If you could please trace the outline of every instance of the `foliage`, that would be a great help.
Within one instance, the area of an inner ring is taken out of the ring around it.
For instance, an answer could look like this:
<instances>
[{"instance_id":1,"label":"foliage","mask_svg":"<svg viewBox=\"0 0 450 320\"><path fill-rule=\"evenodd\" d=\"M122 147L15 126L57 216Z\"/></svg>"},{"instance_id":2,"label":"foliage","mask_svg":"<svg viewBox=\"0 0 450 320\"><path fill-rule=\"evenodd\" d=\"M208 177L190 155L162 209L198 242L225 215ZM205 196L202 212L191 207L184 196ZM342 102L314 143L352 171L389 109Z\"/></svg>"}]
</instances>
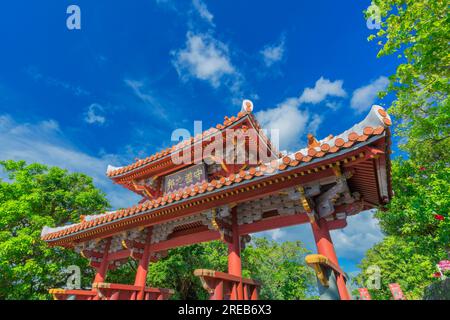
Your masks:
<instances>
[{"instance_id":1,"label":"foliage","mask_svg":"<svg viewBox=\"0 0 450 320\"><path fill-rule=\"evenodd\" d=\"M148 279L150 284L157 286L163 286L175 289L176 292L175 299L207 299L207 292L202 286L199 278L193 275L194 269L209 269L221 271L225 271L227 267L227 248L224 243L218 241L177 248L170 250L168 257L150 265Z\"/></svg>"},{"instance_id":2,"label":"foliage","mask_svg":"<svg viewBox=\"0 0 450 320\"><path fill-rule=\"evenodd\" d=\"M150 263L148 271L147 284L154 287L160 287L174 289L175 293L172 299L207 299L207 292L203 288L199 279L193 274L194 270L200 268L218 270L225 270L227 265L227 250L224 243L217 241L206 243L196 244L189 246L176 248L169 250L168 256L154 263ZM123 283L133 283L136 270L136 262L131 259L128 264L108 274L108 281Z\"/></svg>"},{"instance_id":3,"label":"foliage","mask_svg":"<svg viewBox=\"0 0 450 320\"><path fill-rule=\"evenodd\" d=\"M403 148L408 151L411 157L421 162L430 162L443 159L449 159L450 115L450 102L448 96L449 90L450 56L449 52L450 28L447 0L374 0L372 3L378 6L382 19L381 27L376 34L370 35L369 40L377 40L381 48L377 57L398 54L400 61L395 74L390 77L389 91L394 92L396 96L389 111L396 117L400 124L397 132L405 138ZM371 15L371 9L365 15Z\"/></svg>"},{"instance_id":4,"label":"foliage","mask_svg":"<svg viewBox=\"0 0 450 320\"><path fill-rule=\"evenodd\" d=\"M87 262L74 252L60 248L50 248L47 244L40 240L40 234L43 226L59 226L79 220L80 215L96 213L106 208L108 204L103 194L93 186L92 179L82 174L76 173L70 174L66 171L55 167L50 168L39 164L32 164L28 165L23 161L1 161L0 164L7 176L6 182L0 179L0 299L41 299L50 298L47 292L48 288L64 286L67 275L63 272L65 268L72 264L80 266L84 271L82 284L88 284L92 278L92 269L86 268Z\"/></svg>"},{"instance_id":5,"label":"foliage","mask_svg":"<svg viewBox=\"0 0 450 320\"><path fill-rule=\"evenodd\" d=\"M365 271L357 277L361 287L368 287L373 300L374 299L388 300L392 298L388 285L391 283L399 283L407 299L421 299L425 288L433 281L432 275L436 270L435 259L438 254L434 254L422 241L417 242L407 241L397 236L386 236L382 242L369 249L361 263L360 268ZM380 268L381 288L371 290L369 285L372 273L368 272L370 266L376 266Z\"/></svg>"},{"instance_id":6,"label":"foliage","mask_svg":"<svg viewBox=\"0 0 450 320\"><path fill-rule=\"evenodd\" d=\"M316 277L313 271L305 263L305 256L308 252L300 241L278 243L274 241L269 241L265 238L255 238L250 246L247 247L243 253L243 275L250 278L256 279L262 282L261 298L266 299L288 300L299 299L312 299L317 295L316 288Z\"/></svg>"},{"instance_id":7,"label":"foliage","mask_svg":"<svg viewBox=\"0 0 450 320\"><path fill-rule=\"evenodd\" d=\"M371 290L372 298L388 299L390 295L388 283L399 282L407 297L411 299L420 299L425 288L436 280L432 276L436 269L436 263L447 256L446 250L450 240L450 199L448 195L450 191L450 169L441 163L424 167L417 166L413 160L399 160L393 161L392 170L392 184L396 194L387 207L387 211L377 211L376 216L379 220L381 228L388 237L368 251L360 266L362 270L367 271L367 268L373 265L380 267L382 286L380 290ZM358 278L362 286L371 275L365 273Z\"/></svg>"},{"instance_id":8,"label":"foliage","mask_svg":"<svg viewBox=\"0 0 450 320\"><path fill-rule=\"evenodd\" d=\"M432 275L436 270L435 266L438 261L445 258L450 249L450 202L449 135L450 103L448 98L449 88L449 67L450 57L448 48L450 29L448 13L448 1L442 0L429 1L425 0L375 0L371 2L380 9L382 19L381 29L369 37L369 41L376 39L381 47L377 57L395 54L401 59L395 74L390 77L390 84L387 91L382 96L389 92L395 93L395 98L389 111L394 115L398 123L395 133L402 137L401 146L407 153L408 160L397 159L392 162L392 187L395 195L385 211L379 211L376 215L387 238L368 251L360 266L365 271L371 264L381 267L382 289L372 292L373 298L388 299L390 295L387 283L399 282L408 298L421 299L424 290L433 280ZM363 273L359 278L360 282L366 280L368 275ZM366 16L372 15L371 10L367 10Z\"/></svg>"},{"instance_id":9,"label":"foliage","mask_svg":"<svg viewBox=\"0 0 450 320\"><path fill-rule=\"evenodd\" d=\"M414 160L400 160L393 161L392 170L392 184L395 191L395 196L387 207L387 212L380 211L375 215L380 221L381 228L388 235L396 235L411 241L418 241L425 242L427 247L434 251L446 244L450 244L450 218L449 214L450 210L450 168L441 162L436 162L425 167L417 165Z\"/></svg>"},{"instance_id":10,"label":"foliage","mask_svg":"<svg viewBox=\"0 0 450 320\"><path fill-rule=\"evenodd\" d=\"M264 299L302 299L313 298L314 290L316 284L314 272L305 265L304 258L307 251L300 242L287 242L280 244L274 241L270 241L264 238L255 238L252 242L242 253L243 276L257 280L262 281L262 289L259 296ZM217 241L210 242L172 249L166 258L150 264L147 280L150 286L170 288L175 290L174 299L207 299L207 292L202 286L199 278L193 275L194 269L209 269L227 272L227 247L223 242ZM133 283L134 278L135 261L111 273L108 277L108 281L116 281L128 283Z\"/></svg>"}]
</instances>

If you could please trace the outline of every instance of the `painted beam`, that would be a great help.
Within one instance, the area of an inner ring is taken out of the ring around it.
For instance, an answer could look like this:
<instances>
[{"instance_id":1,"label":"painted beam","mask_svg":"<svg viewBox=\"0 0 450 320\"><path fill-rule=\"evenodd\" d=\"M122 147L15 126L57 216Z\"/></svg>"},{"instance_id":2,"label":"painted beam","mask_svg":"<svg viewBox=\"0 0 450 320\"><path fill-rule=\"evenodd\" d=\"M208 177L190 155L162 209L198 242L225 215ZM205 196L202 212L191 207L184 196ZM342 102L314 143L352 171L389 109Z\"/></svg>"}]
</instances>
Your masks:
<instances>
[{"instance_id":1,"label":"painted beam","mask_svg":"<svg viewBox=\"0 0 450 320\"><path fill-rule=\"evenodd\" d=\"M302 213L303 214L297 214L289 216L276 216L268 218L249 224L239 225L239 234L242 235L270 230L285 227L301 224L309 222L309 218L306 214Z\"/></svg>"},{"instance_id":2,"label":"painted beam","mask_svg":"<svg viewBox=\"0 0 450 320\"><path fill-rule=\"evenodd\" d=\"M126 249L118 251L108 254L108 260L109 262L113 261L120 260L130 257L131 253L131 250L129 249Z\"/></svg>"},{"instance_id":3,"label":"painted beam","mask_svg":"<svg viewBox=\"0 0 450 320\"><path fill-rule=\"evenodd\" d=\"M170 239L162 242L151 245L150 250L156 252L166 250L177 247L189 245L197 243L206 242L208 241L219 240L220 236L219 232L209 230L205 231L200 231L202 232L188 234Z\"/></svg>"}]
</instances>

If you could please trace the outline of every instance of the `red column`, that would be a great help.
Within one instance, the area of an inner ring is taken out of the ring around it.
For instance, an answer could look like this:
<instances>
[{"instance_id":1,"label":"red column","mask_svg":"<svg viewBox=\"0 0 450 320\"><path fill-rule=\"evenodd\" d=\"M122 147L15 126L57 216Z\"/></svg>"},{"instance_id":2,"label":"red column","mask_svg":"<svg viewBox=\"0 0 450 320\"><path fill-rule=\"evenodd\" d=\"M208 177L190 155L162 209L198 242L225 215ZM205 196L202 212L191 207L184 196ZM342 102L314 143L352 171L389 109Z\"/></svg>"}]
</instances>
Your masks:
<instances>
[{"instance_id":1,"label":"red column","mask_svg":"<svg viewBox=\"0 0 450 320\"><path fill-rule=\"evenodd\" d=\"M232 235L232 243L228 243L228 273L235 276L242 277L241 255L240 252L240 239L238 231L237 214L236 207L234 207L231 212L232 223L231 227ZM242 283L237 284L237 299L242 300L243 298Z\"/></svg>"},{"instance_id":2,"label":"red column","mask_svg":"<svg viewBox=\"0 0 450 320\"><path fill-rule=\"evenodd\" d=\"M94 279L94 283L104 282L105 281L109 263L108 258L108 254L110 247L111 239L109 238L106 243L102 259L100 266L97 270L97 272Z\"/></svg>"},{"instance_id":3,"label":"red column","mask_svg":"<svg viewBox=\"0 0 450 320\"><path fill-rule=\"evenodd\" d=\"M148 269L149 261L150 263L150 247L151 243L152 229L148 227L147 232L147 237L145 246L143 254L140 260L139 259L139 264L137 270L134 285L142 287L142 290L140 290L136 297L136 300L143 300L144 298L144 292L145 288Z\"/></svg>"},{"instance_id":4,"label":"red column","mask_svg":"<svg viewBox=\"0 0 450 320\"><path fill-rule=\"evenodd\" d=\"M316 221L311 224L317 248L319 254L323 255L328 258L331 262L337 266L339 266L338 261L331 238L328 226L326 220L322 219L318 222ZM345 284L345 280L343 275L337 275L336 280L339 293L341 300L350 300L350 296L347 288Z\"/></svg>"},{"instance_id":5,"label":"red column","mask_svg":"<svg viewBox=\"0 0 450 320\"><path fill-rule=\"evenodd\" d=\"M112 293L109 299L110 300L119 300L120 295L120 291L116 291Z\"/></svg>"},{"instance_id":6,"label":"red column","mask_svg":"<svg viewBox=\"0 0 450 320\"><path fill-rule=\"evenodd\" d=\"M232 243L228 243L228 273L237 276L241 277L242 275L241 263L240 248L240 241L238 231L236 207L234 207L231 212L232 224L231 228L232 234Z\"/></svg>"},{"instance_id":7,"label":"red column","mask_svg":"<svg viewBox=\"0 0 450 320\"><path fill-rule=\"evenodd\" d=\"M224 284L224 283L221 279L216 285L215 289L214 290L213 296L213 300L223 300Z\"/></svg>"}]
</instances>

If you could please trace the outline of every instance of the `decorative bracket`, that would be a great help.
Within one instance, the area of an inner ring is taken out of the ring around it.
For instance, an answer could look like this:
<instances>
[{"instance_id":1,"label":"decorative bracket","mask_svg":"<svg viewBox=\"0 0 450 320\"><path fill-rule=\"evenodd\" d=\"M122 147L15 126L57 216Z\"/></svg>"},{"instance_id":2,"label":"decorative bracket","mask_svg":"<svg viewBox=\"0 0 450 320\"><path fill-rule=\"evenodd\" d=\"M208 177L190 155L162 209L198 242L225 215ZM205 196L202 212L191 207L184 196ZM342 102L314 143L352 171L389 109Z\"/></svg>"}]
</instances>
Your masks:
<instances>
[{"instance_id":1,"label":"decorative bracket","mask_svg":"<svg viewBox=\"0 0 450 320\"><path fill-rule=\"evenodd\" d=\"M219 226L216 220L216 208L212 208L211 210L212 212L211 219L211 223L214 229L215 230L219 232L221 240L223 241L224 239L224 233L222 229Z\"/></svg>"},{"instance_id":2,"label":"decorative bracket","mask_svg":"<svg viewBox=\"0 0 450 320\"><path fill-rule=\"evenodd\" d=\"M300 204L303 208L307 214L311 223L315 222L315 213L313 209L311 208L310 201L306 196L305 191L303 187L299 185L297 188L297 190L300 195Z\"/></svg>"},{"instance_id":3,"label":"decorative bracket","mask_svg":"<svg viewBox=\"0 0 450 320\"><path fill-rule=\"evenodd\" d=\"M230 225L225 220L229 220L230 212L230 207L220 207L218 208L212 208L209 215L207 212L205 215L209 220L209 223L207 223L208 227L220 233L220 238L222 241L231 242L230 229Z\"/></svg>"}]
</instances>

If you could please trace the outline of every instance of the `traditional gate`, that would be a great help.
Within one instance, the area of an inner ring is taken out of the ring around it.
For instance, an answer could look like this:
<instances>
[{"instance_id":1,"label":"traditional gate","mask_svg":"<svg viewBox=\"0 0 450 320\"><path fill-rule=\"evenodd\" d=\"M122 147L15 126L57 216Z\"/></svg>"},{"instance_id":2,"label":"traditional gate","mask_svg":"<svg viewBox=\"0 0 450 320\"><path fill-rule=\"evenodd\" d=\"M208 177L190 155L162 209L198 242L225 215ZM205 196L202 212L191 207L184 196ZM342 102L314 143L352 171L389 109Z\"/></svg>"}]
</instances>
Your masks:
<instances>
[{"instance_id":1,"label":"traditional gate","mask_svg":"<svg viewBox=\"0 0 450 320\"><path fill-rule=\"evenodd\" d=\"M107 174L113 181L142 196L142 201L131 208L82 217L80 223L54 228L44 227L41 238L51 246L60 246L74 250L90 261L90 265L97 271L91 290L75 290L53 289L49 291L58 299L125 299L140 300L167 299L174 293L170 289L146 287L148 264L165 256L168 249L219 239L228 244L228 273L201 269L195 271L212 299L257 299L260 284L256 280L242 278L240 249L250 240L249 234L272 229L307 223L311 225L317 247L318 254L307 256L306 261L316 272L323 299L351 299L346 283L347 279L339 264L330 235L331 230L343 228L347 225L347 217L368 209L383 206L391 197L390 174L390 117L381 106L373 106L365 119L341 134L318 141L312 135L308 135L308 146L292 154L282 154L277 151L261 129L252 112L253 104L245 99L242 111L236 116L226 117L223 123L161 152L124 167L108 167ZM137 260L138 265L134 285L106 283L107 271L118 267L130 258Z\"/></svg>"}]
</instances>

